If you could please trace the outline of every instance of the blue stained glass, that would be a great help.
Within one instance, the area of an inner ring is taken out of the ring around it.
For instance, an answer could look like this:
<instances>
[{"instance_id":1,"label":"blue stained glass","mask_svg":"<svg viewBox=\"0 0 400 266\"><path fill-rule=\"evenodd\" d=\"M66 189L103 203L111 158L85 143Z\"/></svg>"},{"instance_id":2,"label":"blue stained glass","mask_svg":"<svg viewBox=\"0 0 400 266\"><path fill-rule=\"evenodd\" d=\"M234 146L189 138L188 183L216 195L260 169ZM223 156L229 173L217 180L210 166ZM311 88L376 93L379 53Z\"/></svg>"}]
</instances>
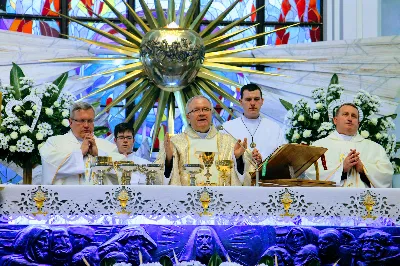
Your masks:
<instances>
[{"instance_id":1,"label":"blue stained glass","mask_svg":"<svg viewBox=\"0 0 400 266\"><path fill-rule=\"evenodd\" d=\"M275 32L270 34L265 37L265 43L268 45L292 44L299 43L307 43L311 42L320 41L320 29L318 28L311 29L310 27L293 27L286 29L284 33L277 33ZM267 31L271 31L275 29L275 27L266 27L265 30ZM279 35L284 35L282 36Z\"/></svg>"},{"instance_id":2,"label":"blue stained glass","mask_svg":"<svg viewBox=\"0 0 400 266\"><path fill-rule=\"evenodd\" d=\"M22 182L22 177L20 176L12 170L10 169L12 168L7 168L6 165L4 165L0 164L0 183L3 184L10 183L15 184L20 182L21 180Z\"/></svg>"},{"instance_id":3,"label":"blue stained glass","mask_svg":"<svg viewBox=\"0 0 400 266\"><path fill-rule=\"evenodd\" d=\"M247 15L256 10L256 0L243 0L236 4L236 5L229 13L225 18L224 21L232 21L237 20ZM205 19L211 21L215 20L218 16L228 8L235 0L214 0L204 18ZM203 10L206 6L209 0L200 0L200 9ZM246 21L255 21L256 15L254 15L246 19Z\"/></svg>"},{"instance_id":4,"label":"blue stained glass","mask_svg":"<svg viewBox=\"0 0 400 266\"><path fill-rule=\"evenodd\" d=\"M106 18L118 18L114 13L103 1L99 0L93 0L93 3L89 6L88 1L78 0L69 0L69 16L76 17L94 17L93 12L102 16ZM122 15L126 16L127 12L126 6L122 0L109 0L113 7L115 7Z\"/></svg>"},{"instance_id":5,"label":"blue stained glass","mask_svg":"<svg viewBox=\"0 0 400 266\"><path fill-rule=\"evenodd\" d=\"M47 16L45 15L54 16L59 16L54 12L60 12L60 0L6 0L4 4L0 3L0 13L4 12L10 14L42 15ZM1 5L5 5L5 10L1 10Z\"/></svg>"},{"instance_id":6,"label":"blue stained glass","mask_svg":"<svg viewBox=\"0 0 400 266\"><path fill-rule=\"evenodd\" d=\"M55 37L59 37L60 27L59 29L59 24L55 21L30 20L22 19L6 19L0 18L0 29L26 33L31 34L47 36Z\"/></svg>"},{"instance_id":7,"label":"blue stained glass","mask_svg":"<svg viewBox=\"0 0 400 266\"><path fill-rule=\"evenodd\" d=\"M154 11L153 15L155 15L155 7L154 0L147 0L143 1L145 2L150 10ZM140 4L140 1L136 0L135 1L135 11L139 13L139 15L143 16L142 8ZM168 0L160 0L161 5L164 10L164 12L167 12L168 8ZM182 1L178 0L176 0L174 1L175 5L175 9L178 16L179 14L179 9ZM185 11L187 11L191 3L191 1L189 0L185 0Z\"/></svg>"},{"instance_id":8,"label":"blue stained glass","mask_svg":"<svg viewBox=\"0 0 400 266\"><path fill-rule=\"evenodd\" d=\"M265 18L267 22L323 22L320 16L321 12L320 7L320 0L311 1L309 0L292 1L284 0L270 0L266 1Z\"/></svg>"}]
</instances>

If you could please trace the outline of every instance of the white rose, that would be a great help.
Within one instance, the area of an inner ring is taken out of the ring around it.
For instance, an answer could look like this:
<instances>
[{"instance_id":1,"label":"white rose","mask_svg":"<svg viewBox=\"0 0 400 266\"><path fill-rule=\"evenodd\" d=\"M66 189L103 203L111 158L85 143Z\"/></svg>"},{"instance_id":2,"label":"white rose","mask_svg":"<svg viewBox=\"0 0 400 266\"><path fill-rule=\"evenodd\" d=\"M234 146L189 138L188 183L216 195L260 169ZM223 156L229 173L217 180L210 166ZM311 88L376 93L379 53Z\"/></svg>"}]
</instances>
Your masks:
<instances>
[{"instance_id":1,"label":"white rose","mask_svg":"<svg viewBox=\"0 0 400 266\"><path fill-rule=\"evenodd\" d=\"M320 113L315 113L314 115L313 113L313 118L314 120L318 120L320 117Z\"/></svg>"},{"instance_id":2,"label":"white rose","mask_svg":"<svg viewBox=\"0 0 400 266\"><path fill-rule=\"evenodd\" d=\"M32 116L33 112L32 110L28 110L24 113L28 116Z\"/></svg>"},{"instance_id":3,"label":"white rose","mask_svg":"<svg viewBox=\"0 0 400 266\"><path fill-rule=\"evenodd\" d=\"M375 136L378 140L382 138L384 136L380 133L377 133Z\"/></svg>"},{"instance_id":4,"label":"white rose","mask_svg":"<svg viewBox=\"0 0 400 266\"><path fill-rule=\"evenodd\" d=\"M378 121L378 119L377 118L373 118L369 121L374 125L377 125Z\"/></svg>"},{"instance_id":5,"label":"white rose","mask_svg":"<svg viewBox=\"0 0 400 266\"><path fill-rule=\"evenodd\" d=\"M39 149L46 143L44 142L43 142L38 145L38 149Z\"/></svg>"},{"instance_id":6,"label":"white rose","mask_svg":"<svg viewBox=\"0 0 400 266\"><path fill-rule=\"evenodd\" d=\"M35 105L32 107L32 110L36 111L38 107L39 106Z\"/></svg>"},{"instance_id":7,"label":"white rose","mask_svg":"<svg viewBox=\"0 0 400 266\"><path fill-rule=\"evenodd\" d=\"M360 133L362 137L367 138L369 137L369 132L365 130L362 130L364 131L360 131L362 132Z\"/></svg>"},{"instance_id":8,"label":"white rose","mask_svg":"<svg viewBox=\"0 0 400 266\"><path fill-rule=\"evenodd\" d=\"M29 132L27 131L31 128L29 126L25 125L24 125L20 127L20 133L24 133Z\"/></svg>"},{"instance_id":9,"label":"white rose","mask_svg":"<svg viewBox=\"0 0 400 266\"><path fill-rule=\"evenodd\" d=\"M323 108L323 104L321 103L317 103L316 106L317 109L322 109Z\"/></svg>"},{"instance_id":10,"label":"white rose","mask_svg":"<svg viewBox=\"0 0 400 266\"><path fill-rule=\"evenodd\" d=\"M17 104L14 108L15 111L17 112L21 111L21 107L18 105Z\"/></svg>"},{"instance_id":11,"label":"white rose","mask_svg":"<svg viewBox=\"0 0 400 266\"><path fill-rule=\"evenodd\" d=\"M69 115L69 111L68 110L64 110L62 113L63 118L64 117L68 117Z\"/></svg>"},{"instance_id":12,"label":"white rose","mask_svg":"<svg viewBox=\"0 0 400 266\"><path fill-rule=\"evenodd\" d=\"M43 140L43 136L44 137L42 133L38 132L36 135L36 139L39 140Z\"/></svg>"},{"instance_id":13,"label":"white rose","mask_svg":"<svg viewBox=\"0 0 400 266\"><path fill-rule=\"evenodd\" d=\"M53 105L56 107L60 107L60 103L56 101L56 103L55 101Z\"/></svg>"},{"instance_id":14,"label":"white rose","mask_svg":"<svg viewBox=\"0 0 400 266\"><path fill-rule=\"evenodd\" d=\"M297 120L300 121L304 121L304 116L303 115L299 115Z\"/></svg>"},{"instance_id":15,"label":"white rose","mask_svg":"<svg viewBox=\"0 0 400 266\"><path fill-rule=\"evenodd\" d=\"M69 120L67 119L63 119L61 124L66 127L69 127Z\"/></svg>"},{"instance_id":16,"label":"white rose","mask_svg":"<svg viewBox=\"0 0 400 266\"><path fill-rule=\"evenodd\" d=\"M303 137L306 138L310 137L312 132L311 130L305 130L303 133Z\"/></svg>"},{"instance_id":17,"label":"white rose","mask_svg":"<svg viewBox=\"0 0 400 266\"><path fill-rule=\"evenodd\" d=\"M294 133L292 139L292 140L296 140L300 138L300 135L298 133Z\"/></svg>"},{"instance_id":18,"label":"white rose","mask_svg":"<svg viewBox=\"0 0 400 266\"><path fill-rule=\"evenodd\" d=\"M15 152L17 149L17 147L15 146L9 146L10 153L11 152Z\"/></svg>"},{"instance_id":19,"label":"white rose","mask_svg":"<svg viewBox=\"0 0 400 266\"><path fill-rule=\"evenodd\" d=\"M293 121L292 125L295 126L297 125L297 121Z\"/></svg>"},{"instance_id":20,"label":"white rose","mask_svg":"<svg viewBox=\"0 0 400 266\"><path fill-rule=\"evenodd\" d=\"M48 116L52 116L53 114L53 110L51 108L47 108L46 107L45 112Z\"/></svg>"},{"instance_id":21,"label":"white rose","mask_svg":"<svg viewBox=\"0 0 400 266\"><path fill-rule=\"evenodd\" d=\"M18 137L18 133L14 131L10 134L10 137L13 139L17 139Z\"/></svg>"}]
</instances>

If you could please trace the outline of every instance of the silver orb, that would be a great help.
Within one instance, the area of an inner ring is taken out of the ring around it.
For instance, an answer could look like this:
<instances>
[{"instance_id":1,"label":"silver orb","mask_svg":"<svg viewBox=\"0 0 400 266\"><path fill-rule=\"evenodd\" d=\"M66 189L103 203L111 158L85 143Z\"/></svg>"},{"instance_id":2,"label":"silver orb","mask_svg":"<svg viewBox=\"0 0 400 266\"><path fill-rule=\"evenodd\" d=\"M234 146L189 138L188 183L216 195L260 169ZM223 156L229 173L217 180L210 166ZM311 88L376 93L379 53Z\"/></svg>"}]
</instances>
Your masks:
<instances>
[{"instance_id":1,"label":"silver orb","mask_svg":"<svg viewBox=\"0 0 400 266\"><path fill-rule=\"evenodd\" d=\"M203 39L194 31L189 29L175 28L162 28L160 29L153 29L144 36L140 48L140 58L146 73L150 79L161 89L172 92L181 90L190 84L195 78L204 60L205 51Z\"/></svg>"}]
</instances>

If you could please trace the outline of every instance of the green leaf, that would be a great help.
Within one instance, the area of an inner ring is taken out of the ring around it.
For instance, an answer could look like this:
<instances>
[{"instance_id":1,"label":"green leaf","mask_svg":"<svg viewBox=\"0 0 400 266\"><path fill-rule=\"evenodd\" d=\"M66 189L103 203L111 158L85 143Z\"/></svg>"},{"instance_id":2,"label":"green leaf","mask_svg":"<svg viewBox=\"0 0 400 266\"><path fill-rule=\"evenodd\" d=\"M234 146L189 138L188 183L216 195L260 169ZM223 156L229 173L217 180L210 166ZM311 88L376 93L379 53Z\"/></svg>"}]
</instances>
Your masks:
<instances>
[{"instance_id":1,"label":"green leaf","mask_svg":"<svg viewBox=\"0 0 400 266\"><path fill-rule=\"evenodd\" d=\"M400 147L400 142L396 142L396 149L399 149Z\"/></svg>"},{"instance_id":2,"label":"green leaf","mask_svg":"<svg viewBox=\"0 0 400 266\"><path fill-rule=\"evenodd\" d=\"M10 72L10 84L13 88L14 90L13 94L15 98L17 100L21 98L20 85L20 78L25 76L22 70L17 64L13 63L12 64L12 68Z\"/></svg>"},{"instance_id":3,"label":"green leaf","mask_svg":"<svg viewBox=\"0 0 400 266\"><path fill-rule=\"evenodd\" d=\"M51 104L57 100L68 78L68 73L66 72L62 74L53 82L54 85L58 87L58 91L55 93L53 95L50 100L50 102Z\"/></svg>"},{"instance_id":4,"label":"green leaf","mask_svg":"<svg viewBox=\"0 0 400 266\"><path fill-rule=\"evenodd\" d=\"M293 109L293 105L289 102L282 99L279 99L281 103L287 111L291 110Z\"/></svg>"},{"instance_id":5,"label":"green leaf","mask_svg":"<svg viewBox=\"0 0 400 266\"><path fill-rule=\"evenodd\" d=\"M310 266L320 266L320 262L316 259L311 260L307 265Z\"/></svg>"},{"instance_id":6,"label":"green leaf","mask_svg":"<svg viewBox=\"0 0 400 266\"><path fill-rule=\"evenodd\" d=\"M218 254L219 253L214 253L210 259L208 265L209 266L219 266L222 262L222 260Z\"/></svg>"},{"instance_id":7,"label":"green leaf","mask_svg":"<svg viewBox=\"0 0 400 266\"><path fill-rule=\"evenodd\" d=\"M173 266L172 260L167 256L162 256L159 261L159 263L163 266Z\"/></svg>"},{"instance_id":8,"label":"green leaf","mask_svg":"<svg viewBox=\"0 0 400 266\"><path fill-rule=\"evenodd\" d=\"M94 128L94 134L97 138L98 137L105 134L109 132L109 128L105 126L98 126Z\"/></svg>"},{"instance_id":9,"label":"green leaf","mask_svg":"<svg viewBox=\"0 0 400 266\"><path fill-rule=\"evenodd\" d=\"M337 74L334 74L331 79L330 84L330 85L335 84L339 84L339 80Z\"/></svg>"},{"instance_id":10,"label":"green leaf","mask_svg":"<svg viewBox=\"0 0 400 266\"><path fill-rule=\"evenodd\" d=\"M259 260L258 264L264 264L268 266L274 266L274 259L270 256L266 255L264 256Z\"/></svg>"},{"instance_id":11,"label":"green leaf","mask_svg":"<svg viewBox=\"0 0 400 266\"><path fill-rule=\"evenodd\" d=\"M100 266L113 266L116 262L116 260L112 258L104 258L106 259L102 259L100 263Z\"/></svg>"}]
</instances>

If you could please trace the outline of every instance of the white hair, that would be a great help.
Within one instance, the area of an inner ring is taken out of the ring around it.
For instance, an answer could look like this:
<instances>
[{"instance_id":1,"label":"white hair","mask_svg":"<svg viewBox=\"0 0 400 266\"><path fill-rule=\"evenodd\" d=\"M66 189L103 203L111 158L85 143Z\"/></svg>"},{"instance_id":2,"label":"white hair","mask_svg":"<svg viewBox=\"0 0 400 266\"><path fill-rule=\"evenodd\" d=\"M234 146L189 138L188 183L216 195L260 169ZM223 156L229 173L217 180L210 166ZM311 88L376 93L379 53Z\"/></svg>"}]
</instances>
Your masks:
<instances>
[{"instance_id":1,"label":"white hair","mask_svg":"<svg viewBox=\"0 0 400 266\"><path fill-rule=\"evenodd\" d=\"M212 112L213 110L213 106L211 100L203 95L196 95L194 96L187 101L185 108L186 114L190 113L189 112L189 106L192 101L196 99L206 99L210 104L210 108Z\"/></svg>"},{"instance_id":2,"label":"white hair","mask_svg":"<svg viewBox=\"0 0 400 266\"><path fill-rule=\"evenodd\" d=\"M71 108L70 109L70 117L73 118L74 116L74 112L80 110L87 110L92 109L95 114L95 111L92 105L86 102L75 102Z\"/></svg>"}]
</instances>

